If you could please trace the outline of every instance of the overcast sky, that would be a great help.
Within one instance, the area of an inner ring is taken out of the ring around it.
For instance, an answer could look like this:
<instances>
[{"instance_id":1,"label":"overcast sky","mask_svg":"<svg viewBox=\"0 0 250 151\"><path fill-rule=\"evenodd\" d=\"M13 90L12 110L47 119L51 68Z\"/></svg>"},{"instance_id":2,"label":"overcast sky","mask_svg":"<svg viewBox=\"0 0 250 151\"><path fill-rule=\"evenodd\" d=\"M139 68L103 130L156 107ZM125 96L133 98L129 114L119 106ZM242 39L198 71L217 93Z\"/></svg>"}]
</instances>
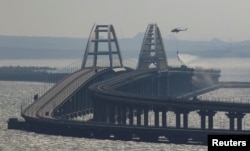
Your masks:
<instances>
[{"instance_id":1,"label":"overcast sky","mask_svg":"<svg viewBox=\"0 0 250 151\"><path fill-rule=\"evenodd\" d=\"M210 40L213 38L218 38L225 41L233 41L250 40L250 0L0 0L0 35L42 36L73 37L88 37L91 29L94 23L99 24L113 24L117 33L118 38L126 38L133 37L139 32L145 32L146 28L149 23L157 23L160 28L163 37L170 37L176 35L169 31L176 27L187 27L189 31L177 33L178 39L193 40Z\"/></svg>"}]
</instances>

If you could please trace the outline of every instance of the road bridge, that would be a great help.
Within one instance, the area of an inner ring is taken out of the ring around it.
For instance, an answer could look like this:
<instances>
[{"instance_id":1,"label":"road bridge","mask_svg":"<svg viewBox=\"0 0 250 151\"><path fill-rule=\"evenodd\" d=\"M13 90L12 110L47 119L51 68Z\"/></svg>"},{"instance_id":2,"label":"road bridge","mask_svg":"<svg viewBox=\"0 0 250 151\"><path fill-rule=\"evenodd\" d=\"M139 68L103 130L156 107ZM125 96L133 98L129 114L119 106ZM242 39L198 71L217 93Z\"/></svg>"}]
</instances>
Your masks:
<instances>
[{"instance_id":1,"label":"road bridge","mask_svg":"<svg viewBox=\"0 0 250 151\"><path fill-rule=\"evenodd\" d=\"M249 134L250 132L242 129L242 120L245 115L249 113L250 102L241 103L229 102L222 102L215 100L199 100L197 96L210 91L229 86L229 84L219 82L220 71L203 69L196 70L185 66L177 67L172 67L168 65L165 51L159 28L156 24L149 24L146 30L136 71L123 66L120 50L114 29L112 25L94 25L90 34L83 59L81 68L56 84L47 92L36 100L21 112L26 122L18 122L14 119L9 120L8 128L21 128L42 133L99 138L148 141L159 141L159 138L164 137L164 141L178 143L186 143L190 140L206 143L207 134ZM213 117L216 113L221 111L225 112L229 120L230 129L214 129L213 125L214 121ZM188 116L190 112L196 112L200 117L200 125L198 128L188 127L190 120ZM168 112L173 112L175 115L175 126L170 126L167 122ZM100 61L103 57L109 60L109 66L103 67ZM78 120L86 117L88 116L87 120Z\"/></svg>"},{"instance_id":2,"label":"road bridge","mask_svg":"<svg viewBox=\"0 0 250 151\"><path fill-rule=\"evenodd\" d=\"M112 25L94 25L90 34L89 40L87 45L83 59L81 68L64 79L55 84L51 89L41 96L36 99L35 101L22 111L22 116L27 120L35 120L39 119L54 120L56 119L55 115L68 115L72 112L79 112L89 110L92 108L91 104L91 100L88 94L88 86L99 81L112 77L121 72L126 72L132 69L124 68L122 63L119 45L116 36L114 29ZM110 65L106 67L102 67L102 62L98 62L98 57L104 56L109 56ZM68 105L70 101L71 105L77 102L80 106L76 109L66 109L64 104ZM109 49L106 51L100 51L98 46L100 42L102 43L106 43ZM118 64L112 59L114 55L117 55L119 58ZM115 44L115 49L111 46ZM84 94L80 96L79 93ZM106 34L106 37L103 36ZM94 56L90 58L90 56Z\"/></svg>"},{"instance_id":3,"label":"road bridge","mask_svg":"<svg viewBox=\"0 0 250 151\"><path fill-rule=\"evenodd\" d=\"M83 86L84 86L84 83L92 77L97 74L94 69L83 69L85 70L80 70L74 73L63 80L62 80L52 87L51 89L38 99L33 102L30 106L23 111L22 115L25 117L34 118L39 118L37 117L44 118L53 118L52 114L55 107L61 104L62 103L71 95L78 89ZM105 70L104 67L103 69L99 69L99 72Z\"/></svg>"},{"instance_id":4,"label":"road bridge","mask_svg":"<svg viewBox=\"0 0 250 151\"><path fill-rule=\"evenodd\" d=\"M244 102L240 103L236 102L227 102L216 100L200 100L196 98L191 98L190 93L182 95L186 97L166 98L158 96L148 96L142 91L138 95L139 90L135 93L128 93L121 88L122 87L126 86L130 79L134 79L137 80L141 78L145 78L149 76L153 76L154 71L148 72L139 71L137 72L133 72L110 79L98 84L91 88L93 100L95 105L94 120L103 122L123 124L127 125L128 123L125 122L128 117L131 125L135 116L138 120L135 125L140 126L144 123L144 127L148 125L148 115L149 111L153 111L155 115L155 121L154 125L157 127L160 125L166 126L166 111L173 111L176 115L176 127L180 127L180 117L181 113L184 117L183 119L184 127L187 128L188 122L187 116L189 112L196 111L200 114L201 118L201 129L204 129L205 122L204 117L208 116L210 124L209 129L213 129L213 121L212 119L215 114L220 111L227 112L227 115L230 119L230 130L234 130L234 119L237 118L238 120L238 125L237 130L242 130L242 119L246 113L250 113L250 102ZM159 113L163 115L161 124L159 124ZM141 84L141 88L147 87L146 83L143 84L145 85ZM198 89L198 93L194 92L191 94L201 94ZM141 121L141 116L145 117L144 118L144 122ZM206 91L201 92L206 92L211 90L210 88ZM135 112L138 114L136 115L131 112ZM127 117L125 117L129 114L133 114ZM219 84L214 87L218 88ZM114 117L117 119L114 122Z\"/></svg>"}]
</instances>

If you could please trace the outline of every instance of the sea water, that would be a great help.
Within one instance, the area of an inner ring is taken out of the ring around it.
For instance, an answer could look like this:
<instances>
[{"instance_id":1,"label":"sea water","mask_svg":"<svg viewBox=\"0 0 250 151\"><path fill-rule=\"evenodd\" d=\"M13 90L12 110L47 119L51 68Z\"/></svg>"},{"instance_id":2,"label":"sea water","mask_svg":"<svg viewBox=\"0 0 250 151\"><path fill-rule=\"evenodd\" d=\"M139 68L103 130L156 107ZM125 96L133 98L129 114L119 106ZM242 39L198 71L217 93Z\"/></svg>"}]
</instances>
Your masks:
<instances>
[{"instance_id":1,"label":"sea water","mask_svg":"<svg viewBox=\"0 0 250 151\"><path fill-rule=\"evenodd\" d=\"M89 151L128 151L126 150L137 151L145 150L152 151L203 151L207 150L207 146L193 145L181 145L161 143L150 143L130 141L125 141L103 140L81 138L47 135L17 130L7 130L7 120L12 117L16 117L22 119L20 115L22 102L25 102L38 92L45 87L45 83L31 82L4 81L0 81L0 151L45 151L63 151L76 150ZM222 76L219 80L226 81L250 81L250 59L235 58L233 59L229 58L225 59L199 59L191 58L187 64L194 67L199 66L206 68L211 68L222 69ZM206 94L201 97L218 97L225 100L234 97L234 100L247 100L250 96L250 88L233 89L222 89ZM62 67L63 65L67 66L70 62L74 62L74 59L66 60L39 60L39 63L34 60L33 61L27 60L21 60L15 64L20 65L32 65L56 67ZM218 112L214 117L214 128L223 129L229 129L229 121L224 112ZM200 127L200 116L195 112L189 112L189 127ZM243 119L243 129L250 130L250 116L247 114ZM174 113L168 112L169 117L167 122L171 124L175 123ZM14 62L9 61L4 59L5 65L1 59L0 66L14 65ZM127 63L134 64L135 60L131 59ZM178 65L178 61L176 61L174 65ZM48 61L52 61L49 64Z\"/></svg>"}]
</instances>

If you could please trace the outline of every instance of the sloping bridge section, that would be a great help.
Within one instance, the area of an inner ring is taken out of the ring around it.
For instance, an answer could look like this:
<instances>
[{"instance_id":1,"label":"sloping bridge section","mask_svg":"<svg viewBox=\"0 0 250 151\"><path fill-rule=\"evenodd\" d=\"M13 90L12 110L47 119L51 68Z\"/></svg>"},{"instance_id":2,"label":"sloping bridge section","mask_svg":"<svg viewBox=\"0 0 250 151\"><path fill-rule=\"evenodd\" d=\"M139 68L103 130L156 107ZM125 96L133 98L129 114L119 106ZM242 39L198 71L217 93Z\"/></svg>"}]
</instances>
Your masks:
<instances>
[{"instance_id":1,"label":"sloping bridge section","mask_svg":"<svg viewBox=\"0 0 250 151\"><path fill-rule=\"evenodd\" d=\"M88 80L90 80L90 78L94 78L94 75L97 75L97 74L94 69L87 69L83 70L80 70L74 73L65 79L61 81L54 86L46 93L33 103L27 108L23 111L22 116L26 118L48 118L53 119L53 112L57 106L58 106L63 103L79 89L85 85ZM99 73L100 75L100 72L105 70L104 67L103 69L99 69L98 75ZM84 110L84 108L81 109Z\"/></svg>"},{"instance_id":2,"label":"sloping bridge section","mask_svg":"<svg viewBox=\"0 0 250 151\"><path fill-rule=\"evenodd\" d=\"M55 85L47 92L36 100L24 110L22 111L22 115L27 121L32 120L57 120L57 118L70 118L72 115L72 113L78 113L81 115L86 113L91 114L93 108L91 99L89 95L88 88L90 85L111 77L129 70L128 68L123 68L122 60L119 45L116 36L114 28L112 25L94 25L90 34L88 42L83 59L81 69L80 69L59 82ZM108 56L109 64L105 65L102 61L102 56ZM116 60L114 56L117 56Z\"/></svg>"}]
</instances>

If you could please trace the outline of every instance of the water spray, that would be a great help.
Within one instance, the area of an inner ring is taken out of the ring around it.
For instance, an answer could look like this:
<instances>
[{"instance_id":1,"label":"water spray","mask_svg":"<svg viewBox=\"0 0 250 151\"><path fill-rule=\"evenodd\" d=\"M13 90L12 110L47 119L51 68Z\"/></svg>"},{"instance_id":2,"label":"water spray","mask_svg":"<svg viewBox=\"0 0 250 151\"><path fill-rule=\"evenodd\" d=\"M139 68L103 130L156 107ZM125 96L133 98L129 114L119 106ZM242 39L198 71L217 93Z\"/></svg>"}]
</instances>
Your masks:
<instances>
[{"instance_id":1,"label":"water spray","mask_svg":"<svg viewBox=\"0 0 250 151\"><path fill-rule=\"evenodd\" d=\"M178 61L180 61L182 65L185 65L185 63L180 59L179 54L178 42L178 38L176 38L176 43L177 55ZM170 31L173 32L177 34L178 32L183 31L187 31L188 28L182 28L178 27L180 28L175 28Z\"/></svg>"}]
</instances>

